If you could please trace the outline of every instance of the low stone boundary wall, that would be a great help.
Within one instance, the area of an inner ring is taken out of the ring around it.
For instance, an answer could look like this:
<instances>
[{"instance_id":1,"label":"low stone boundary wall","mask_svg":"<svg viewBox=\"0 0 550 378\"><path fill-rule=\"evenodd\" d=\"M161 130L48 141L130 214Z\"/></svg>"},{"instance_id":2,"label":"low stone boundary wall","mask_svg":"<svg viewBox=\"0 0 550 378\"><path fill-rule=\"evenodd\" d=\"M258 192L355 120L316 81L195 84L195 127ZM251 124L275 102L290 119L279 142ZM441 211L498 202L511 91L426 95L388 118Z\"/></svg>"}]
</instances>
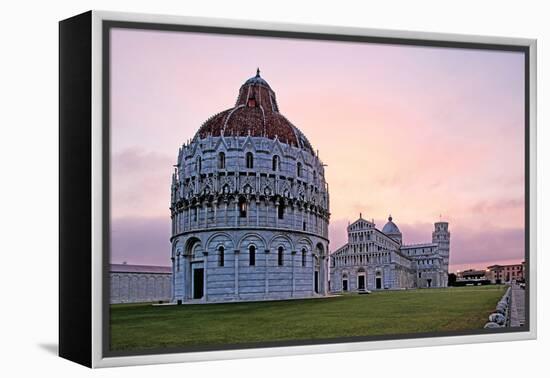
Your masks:
<instances>
[{"instance_id":1,"label":"low stone boundary wall","mask_svg":"<svg viewBox=\"0 0 550 378\"><path fill-rule=\"evenodd\" d=\"M484 326L484 328L495 328L510 327L511 298L511 287L508 287L505 293L499 302L498 302L494 312L489 315L488 320L489 320Z\"/></svg>"}]
</instances>

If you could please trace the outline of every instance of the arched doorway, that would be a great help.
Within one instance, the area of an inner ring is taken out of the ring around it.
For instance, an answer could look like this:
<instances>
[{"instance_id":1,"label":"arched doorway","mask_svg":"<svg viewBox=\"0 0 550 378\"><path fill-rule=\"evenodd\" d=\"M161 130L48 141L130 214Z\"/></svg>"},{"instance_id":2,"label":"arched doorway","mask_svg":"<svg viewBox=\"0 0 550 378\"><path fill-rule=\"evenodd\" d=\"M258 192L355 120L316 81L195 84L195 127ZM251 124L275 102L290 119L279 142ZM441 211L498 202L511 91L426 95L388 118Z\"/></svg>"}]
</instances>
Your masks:
<instances>
[{"instance_id":1,"label":"arched doorway","mask_svg":"<svg viewBox=\"0 0 550 378\"><path fill-rule=\"evenodd\" d=\"M185 264L186 266L185 292L187 298L196 300L204 298L205 292L205 284L206 278L205 265L206 263L200 239L193 237L187 240L185 249L186 255L189 260L188 264Z\"/></svg>"},{"instance_id":2,"label":"arched doorway","mask_svg":"<svg viewBox=\"0 0 550 378\"><path fill-rule=\"evenodd\" d=\"M320 261L319 256L315 255L314 256L314 291L317 295L319 292L319 287L320 269Z\"/></svg>"},{"instance_id":3,"label":"arched doorway","mask_svg":"<svg viewBox=\"0 0 550 378\"><path fill-rule=\"evenodd\" d=\"M378 289L382 289L382 273L379 271L376 272L375 281L375 288Z\"/></svg>"},{"instance_id":4,"label":"arched doorway","mask_svg":"<svg viewBox=\"0 0 550 378\"><path fill-rule=\"evenodd\" d=\"M361 268L358 269L357 274L357 290L362 291L366 290L366 274L365 269L361 267Z\"/></svg>"},{"instance_id":5,"label":"arched doorway","mask_svg":"<svg viewBox=\"0 0 550 378\"><path fill-rule=\"evenodd\" d=\"M325 278L326 272L324 247L322 243L317 243L315 250L314 259L314 292L317 294L322 293L320 294L325 294Z\"/></svg>"},{"instance_id":6,"label":"arched doorway","mask_svg":"<svg viewBox=\"0 0 550 378\"><path fill-rule=\"evenodd\" d=\"M342 291L348 292L347 291L349 290L348 281L348 277L347 273L344 273L342 276Z\"/></svg>"}]
</instances>

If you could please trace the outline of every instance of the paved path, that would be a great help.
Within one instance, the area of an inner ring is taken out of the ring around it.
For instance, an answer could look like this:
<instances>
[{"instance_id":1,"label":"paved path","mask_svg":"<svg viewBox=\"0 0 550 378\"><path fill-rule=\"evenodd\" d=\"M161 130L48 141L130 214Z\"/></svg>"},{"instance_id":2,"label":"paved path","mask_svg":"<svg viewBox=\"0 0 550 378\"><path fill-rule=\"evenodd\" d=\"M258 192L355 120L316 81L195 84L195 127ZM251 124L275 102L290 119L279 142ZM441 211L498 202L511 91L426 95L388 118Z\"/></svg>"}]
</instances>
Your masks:
<instances>
[{"instance_id":1,"label":"paved path","mask_svg":"<svg viewBox=\"0 0 550 378\"><path fill-rule=\"evenodd\" d=\"M511 298L510 327L519 327L525 325L525 290L520 288L519 285L514 284L512 285Z\"/></svg>"}]
</instances>

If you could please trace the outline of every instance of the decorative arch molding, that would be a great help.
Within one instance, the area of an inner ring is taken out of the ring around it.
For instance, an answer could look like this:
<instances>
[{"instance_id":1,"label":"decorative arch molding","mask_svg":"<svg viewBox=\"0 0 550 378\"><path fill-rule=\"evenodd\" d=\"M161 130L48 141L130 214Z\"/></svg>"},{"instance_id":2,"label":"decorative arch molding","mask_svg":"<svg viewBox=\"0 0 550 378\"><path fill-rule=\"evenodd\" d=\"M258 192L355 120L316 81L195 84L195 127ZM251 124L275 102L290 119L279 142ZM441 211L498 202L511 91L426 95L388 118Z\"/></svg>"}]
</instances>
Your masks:
<instances>
[{"instance_id":1,"label":"decorative arch molding","mask_svg":"<svg viewBox=\"0 0 550 378\"><path fill-rule=\"evenodd\" d=\"M223 245L226 250L234 249L235 242L234 241L228 233L224 232L216 232L216 233L210 236L207 240L205 244L207 249L210 251L211 250L217 249L220 245ZM218 238L223 238L223 241L221 241L215 240Z\"/></svg>"},{"instance_id":2,"label":"decorative arch molding","mask_svg":"<svg viewBox=\"0 0 550 378\"><path fill-rule=\"evenodd\" d=\"M262 247L265 249L268 245L266 241L260 234L256 233L246 233L239 241L237 244L238 248L240 249L244 247L247 248L249 244L255 244L257 250ZM263 245L262 246L258 246L258 242ZM248 242L245 246L244 243L248 241Z\"/></svg>"},{"instance_id":3,"label":"decorative arch molding","mask_svg":"<svg viewBox=\"0 0 550 378\"><path fill-rule=\"evenodd\" d=\"M172 252L171 257L174 258L179 255L183 255L184 253L184 249L182 244L179 239L175 239L172 244Z\"/></svg>"},{"instance_id":4,"label":"decorative arch molding","mask_svg":"<svg viewBox=\"0 0 550 378\"><path fill-rule=\"evenodd\" d=\"M281 158L286 155L285 154L285 153L282 146L280 141L277 139L274 140L269 152L271 157L275 155L277 155Z\"/></svg>"},{"instance_id":5,"label":"decorative arch molding","mask_svg":"<svg viewBox=\"0 0 550 378\"><path fill-rule=\"evenodd\" d=\"M322 242L318 242L315 247L315 251L314 254L319 255L317 256L324 257L325 255L325 247Z\"/></svg>"},{"instance_id":6,"label":"decorative arch molding","mask_svg":"<svg viewBox=\"0 0 550 378\"><path fill-rule=\"evenodd\" d=\"M185 243L184 254L190 256L192 255L194 250L198 247L201 247L202 245L201 239L195 236L192 236L187 239Z\"/></svg>"},{"instance_id":7,"label":"decorative arch molding","mask_svg":"<svg viewBox=\"0 0 550 378\"><path fill-rule=\"evenodd\" d=\"M283 240L287 242L291 251L294 251L294 244L291 238L285 235L279 234L274 236L270 239L269 244L268 244L270 248L275 248L279 247L280 243L281 242L278 243L279 240Z\"/></svg>"},{"instance_id":8,"label":"decorative arch molding","mask_svg":"<svg viewBox=\"0 0 550 378\"><path fill-rule=\"evenodd\" d=\"M251 152L256 153L257 151L255 143L253 141L251 136L249 135L247 135L243 143L241 150L245 152Z\"/></svg>"},{"instance_id":9,"label":"decorative arch molding","mask_svg":"<svg viewBox=\"0 0 550 378\"><path fill-rule=\"evenodd\" d=\"M299 250L303 250L301 249L304 248L310 253L314 252L313 251L313 243L310 239L306 238L302 238L298 240L296 244L297 245Z\"/></svg>"},{"instance_id":10,"label":"decorative arch molding","mask_svg":"<svg viewBox=\"0 0 550 378\"><path fill-rule=\"evenodd\" d=\"M217 138L217 140L213 150L216 155L220 152L226 152L229 150L229 146L228 146L224 136L220 136L222 137Z\"/></svg>"}]
</instances>

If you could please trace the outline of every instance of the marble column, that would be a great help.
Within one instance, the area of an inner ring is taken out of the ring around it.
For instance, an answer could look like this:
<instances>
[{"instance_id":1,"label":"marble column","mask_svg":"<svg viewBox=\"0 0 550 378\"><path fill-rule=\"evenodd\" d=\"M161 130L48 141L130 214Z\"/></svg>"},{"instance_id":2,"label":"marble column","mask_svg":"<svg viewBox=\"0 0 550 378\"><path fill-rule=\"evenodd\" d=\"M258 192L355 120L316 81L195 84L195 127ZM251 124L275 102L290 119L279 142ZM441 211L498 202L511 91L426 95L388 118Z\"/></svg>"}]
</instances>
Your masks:
<instances>
[{"instance_id":1,"label":"marble column","mask_svg":"<svg viewBox=\"0 0 550 378\"><path fill-rule=\"evenodd\" d=\"M266 298L268 297L269 293L269 254L270 250L269 249L265 249L265 254L264 252L265 258L264 276L265 278L265 287L264 294Z\"/></svg>"},{"instance_id":2,"label":"marble column","mask_svg":"<svg viewBox=\"0 0 550 378\"><path fill-rule=\"evenodd\" d=\"M291 254L292 272L292 291L291 296L294 297L295 293L295 258L297 253L296 251L292 251Z\"/></svg>"},{"instance_id":3,"label":"marble column","mask_svg":"<svg viewBox=\"0 0 550 378\"><path fill-rule=\"evenodd\" d=\"M235 299L239 299L239 255L240 251L237 249L234 250L235 264L234 270L235 274L235 279L234 283L235 287L234 291L235 295Z\"/></svg>"}]
</instances>

